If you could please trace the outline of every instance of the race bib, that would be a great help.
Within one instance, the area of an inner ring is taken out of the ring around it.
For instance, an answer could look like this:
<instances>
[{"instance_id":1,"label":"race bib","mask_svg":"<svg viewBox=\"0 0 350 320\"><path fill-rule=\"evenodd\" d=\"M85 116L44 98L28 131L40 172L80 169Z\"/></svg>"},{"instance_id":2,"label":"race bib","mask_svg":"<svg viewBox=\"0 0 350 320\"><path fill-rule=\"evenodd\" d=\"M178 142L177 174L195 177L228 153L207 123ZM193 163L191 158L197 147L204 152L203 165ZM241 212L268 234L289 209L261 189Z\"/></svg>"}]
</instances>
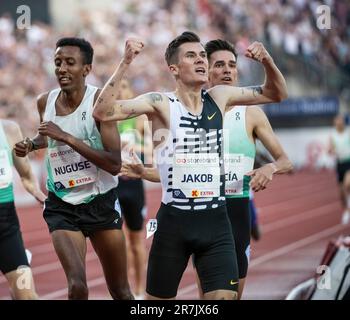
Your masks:
<instances>
[{"instance_id":1,"label":"race bib","mask_svg":"<svg viewBox=\"0 0 350 320\"><path fill-rule=\"evenodd\" d=\"M157 219L149 219L149 221L147 223L146 228L147 232L146 239L147 239L153 235L157 230Z\"/></svg>"},{"instance_id":2,"label":"race bib","mask_svg":"<svg viewBox=\"0 0 350 320\"><path fill-rule=\"evenodd\" d=\"M254 159L246 157L242 154L224 154L225 178L225 195L243 195L244 190L243 189L243 183L244 175L251 170L253 169Z\"/></svg>"},{"instance_id":3,"label":"race bib","mask_svg":"<svg viewBox=\"0 0 350 320\"><path fill-rule=\"evenodd\" d=\"M48 155L55 187L56 190L71 188L78 186L87 184L92 183L96 181L97 175L97 167L69 146L65 145L63 146L58 146L55 148L50 148Z\"/></svg>"},{"instance_id":4,"label":"race bib","mask_svg":"<svg viewBox=\"0 0 350 320\"><path fill-rule=\"evenodd\" d=\"M12 169L9 157L7 150L0 150L0 189L6 188L7 187L11 184L13 175L12 170Z\"/></svg>"},{"instance_id":5,"label":"race bib","mask_svg":"<svg viewBox=\"0 0 350 320\"><path fill-rule=\"evenodd\" d=\"M208 153L198 154L191 153L187 154L174 154L173 171L173 197L178 198L216 197L220 197L220 167L218 154L212 154Z\"/></svg>"}]
</instances>

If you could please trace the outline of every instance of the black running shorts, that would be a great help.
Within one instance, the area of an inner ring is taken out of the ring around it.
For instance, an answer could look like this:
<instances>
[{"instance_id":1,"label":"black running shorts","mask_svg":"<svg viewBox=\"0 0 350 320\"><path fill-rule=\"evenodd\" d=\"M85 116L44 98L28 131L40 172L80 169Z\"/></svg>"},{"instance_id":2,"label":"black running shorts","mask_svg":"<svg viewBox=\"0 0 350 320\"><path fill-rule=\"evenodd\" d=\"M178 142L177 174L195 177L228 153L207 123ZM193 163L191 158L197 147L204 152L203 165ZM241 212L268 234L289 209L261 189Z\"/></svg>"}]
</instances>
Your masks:
<instances>
[{"instance_id":1,"label":"black running shorts","mask_svg":"<svg viewBox=\"0 0 350 320\"><path fill-rule=\"evenodd\" d=\"M6 203L0 204L0 271L4 274L16 270L20 266L29 266L21 234L20 229L19 221L16 213L15 206L13 202Z\"/></svg>"},{"instance_id":2,"label":"black running shorts","mask_svg":"<svg viewBox=\"0 0 350 320\"><path fill-rule=\"evenodd\" d=\"M249 198L226 198L226 204L228 216L231 224L232 232L234 238L239 274L239 279L245 278L247 274L250 252L250 242L251 224L249 206Z\"/></svg>"},{"instance_id":3,"label":"black running shorts","mask_svg":"<svg viewBox=\"0 0 350 320\"><path fill-rule=\"evenodd\" d=\"M143 182L141 179L126 179L120 176L117 190L118 194L118 198L121 206L123 218L129 230L134 231L141 231L143 227L145 212L146 212L144 191Z\"/></svg>"},{"instance_id":4,"label":"black running shorts","mask_svg":"<svg viewBox=\"0 0 350 320\"><path fill-rule=\"evenodd\" d=\"M348 170L350 170L350 161L347 161L343 162L337 162L336 170L337 172L337 177L338 183L342 183L344 179L345 175Z\"/></svg>"},{"instance_id":5,"label":"black running shorts","mask_svg":"<svg viewBox=\"0 0 350 320\"><path fill-rule=\"evenodd\" d=\"M181 277L187 265L190 256L194 254L194 261L201 284L204 293L222 289L227 290L237 291L238 275L234 244L225 206L221 206L215 209L205 210L196 210L190 212L162 204L157 214L157 226L149 256L146 291L150 295L161 298L171 298L176 296Z\"/></svg>"},{"instance_id":6,"label":"black running shorts","mask_svg":"<svg viewBox=\"0 0 350 320\"><path fill-rule=\"evenodd\" d=\"M98 196L88 203L73 205L62 200L53 193L49 192L48 197L45 201L45 206L43 214L45 220L49 228L50 233L56 230L61 230L82 231L86 237L87 236L95 231L101 230L118 229L122 229L122 221L119 202L117 196L116 188L110 190L106 193Z\"/></svg>"}]
</instances>

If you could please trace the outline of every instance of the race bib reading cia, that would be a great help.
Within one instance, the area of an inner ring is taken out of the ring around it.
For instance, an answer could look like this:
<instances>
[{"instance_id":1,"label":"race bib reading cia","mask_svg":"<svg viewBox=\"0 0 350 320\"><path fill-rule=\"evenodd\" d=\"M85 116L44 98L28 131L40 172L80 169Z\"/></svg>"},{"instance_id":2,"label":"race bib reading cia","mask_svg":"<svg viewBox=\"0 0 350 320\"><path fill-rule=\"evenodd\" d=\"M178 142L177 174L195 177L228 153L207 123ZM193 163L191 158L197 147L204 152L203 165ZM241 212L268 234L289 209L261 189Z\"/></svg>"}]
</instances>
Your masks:
<instances>
[{"instance_id":1,"label":"race bib reading cia","mask_svg":"<svg viewBox=\"0 0 350 320\"><path fill-rule=\"evenodd\" d=\"M48 155L55 187L56 190L71 188L82 185L88 184L96 181L97 175L97 167L73 149L66 145L62 146L58 146L54 148L50 148Z\"/></svg>"},{"instance_id":2,"label":"race bib reading cia","mask_svg":"<svg viewBox=\"0 0 350 320\"><path fill-rule=\"evenodd\" d=\"M178 198L214 197L220 197L220 167L218 154L202 153L204 154L187 153L189 154L175 154L173 162L173 197Z\"/></svg>"},{"instance_id":3,"label":"race bib reading cia","mask_svg":"<svg viewBox=\"0 0 350 320\"><path fill-rule=\"evenodd\" d=\"M254 159L252 158L246 157L242 154L224 154L225 178L225 195L243 195L243 181L244 175L248 172L253 169Z\"/></svg>"},{"instance_id":4,"label":"race bib reading cia","mask_svg":"<svg viewBox=\"0 0 350 320\"><path fill-rule=\"evenodd\" d=\"M11 184L12 180L12 169L9 157L7 150L0 150L0 189L6 188L7 187Z\"/></svg>"}]
</instances>

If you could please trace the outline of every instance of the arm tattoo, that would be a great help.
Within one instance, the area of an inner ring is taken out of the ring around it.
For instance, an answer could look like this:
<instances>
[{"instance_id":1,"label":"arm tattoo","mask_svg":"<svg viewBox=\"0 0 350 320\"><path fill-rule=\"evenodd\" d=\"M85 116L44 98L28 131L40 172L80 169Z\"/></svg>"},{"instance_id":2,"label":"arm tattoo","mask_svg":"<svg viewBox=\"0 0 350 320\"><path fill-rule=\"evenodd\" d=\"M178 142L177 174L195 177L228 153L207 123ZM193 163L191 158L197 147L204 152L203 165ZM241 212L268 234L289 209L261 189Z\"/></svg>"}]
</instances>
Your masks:
<instances>
[{"instance_id":1,"label":"arm tattoo","mask_svg":"<svg viewBox=\"0 0 350 320\"><path fill-rule=\"evenodd\" d=\"M114 107L113 105L106 113L106 116L111 117L113 116L115 112Z\"/></svg>"},{"instance_id":2,"label":"arm tattoo","mask_svg":"<svg viewBox=\"0 0 350 320\"><path fill-rule=\"evenodd\" d=\"M150 96L151 99L153 103L159 102L164 100L163 99L161 95L161 94L156 93L152 93Z\"/></svg>"},{"instance_id":3,"label":"arm tattoo","mask_svg":"<svg viewBox=\"0 0 350 320\"><path fill-rule=\"evenodd\" d=\"M254 86L249 88L253 91L253 96L255 97L262 94L263 92L262 87L260 86Z\"/></svg>"},{"instance_id":4,"label":"arm tattoo","mask_svg":"<svg viewBox=\"0 0 350 320\"><path fill-rule=\"evenodd\" d=\"M98 103L102 103L103 102L103 98L98 98Z\"/></svg>"},{"instance_id":5,"label":"arm tattoo","mask_svg":"<svg viewBox=\"0 0 350 320\"><path fill-rule=\"evenodd\" d=\"M114 87L115 83L114 81L113 81L109 83L109 86Z\"/></svg>"}]
</instances>

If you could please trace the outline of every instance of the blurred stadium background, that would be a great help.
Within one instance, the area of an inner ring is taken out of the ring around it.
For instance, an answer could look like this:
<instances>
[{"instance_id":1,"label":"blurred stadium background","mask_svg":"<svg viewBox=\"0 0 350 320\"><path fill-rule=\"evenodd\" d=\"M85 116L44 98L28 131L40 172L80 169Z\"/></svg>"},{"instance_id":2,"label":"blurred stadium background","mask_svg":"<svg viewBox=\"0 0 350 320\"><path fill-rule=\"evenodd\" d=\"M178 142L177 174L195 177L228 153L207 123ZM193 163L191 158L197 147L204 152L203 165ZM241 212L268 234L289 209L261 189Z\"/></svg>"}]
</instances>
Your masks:
<instances>
[{"instance_id":1,"label":"blurred stadium background","mask_svg":"<svg viewBox=\"0 0 350 320\"><path fill-rule=\"evenodd\" d=\"M289 91L289 99L281 104L264 108L273 126L297 171L306 172L315 185L323 176L319 172L325 172L336 201L338 196L333 175L334 159L327 154L327 145L334 115L340 112L348 114L350 103L350 3L345 0L248 0L127 0L123 1L107 0L92 1L66 0L10 0L0 2L0 118L13 119L19 123L25 136L33 136L39 121L36 109L36 96L57 86L54 74L53 57L56 40L64 36L75 36L84 37L92 43L95 51L93 69L87 81L101 87L120 60L126 38L131 35L137 35L146 41L147 47L128 72L128 77L136 94L152 91L171 91L174 83L169 74L163 56L166 46L171 39L186 29L193 30L201 36L202 42L217 38L224 38L235 44L238 52L238 64L240 85L251 85L263 82L263 71L260 65L245 58L243 54L248 45L255 40L262 41L269 51L286 78ZM16 203L19 208L32 208L34 203L17 182L16 187ZM320 5L326 5L330 13L330 29L323 29L318 27ZM30 157L35 169L43 184L45 177L42 164L43 153L38 151ZM22 11L17 11L22 4L30 8L30 27L20 29ZM337 218L333 223L340 219L340 203L332 209ZM294 181L296 188L305 176ZM263 203L264 193L257 199ZM0 289L5 285L0 280ZM0 295L7 296L2 289ZM283 179L281 186L288 181ZM149 185L151 189L158 186Z\"/></svg>"}]
</instances>

